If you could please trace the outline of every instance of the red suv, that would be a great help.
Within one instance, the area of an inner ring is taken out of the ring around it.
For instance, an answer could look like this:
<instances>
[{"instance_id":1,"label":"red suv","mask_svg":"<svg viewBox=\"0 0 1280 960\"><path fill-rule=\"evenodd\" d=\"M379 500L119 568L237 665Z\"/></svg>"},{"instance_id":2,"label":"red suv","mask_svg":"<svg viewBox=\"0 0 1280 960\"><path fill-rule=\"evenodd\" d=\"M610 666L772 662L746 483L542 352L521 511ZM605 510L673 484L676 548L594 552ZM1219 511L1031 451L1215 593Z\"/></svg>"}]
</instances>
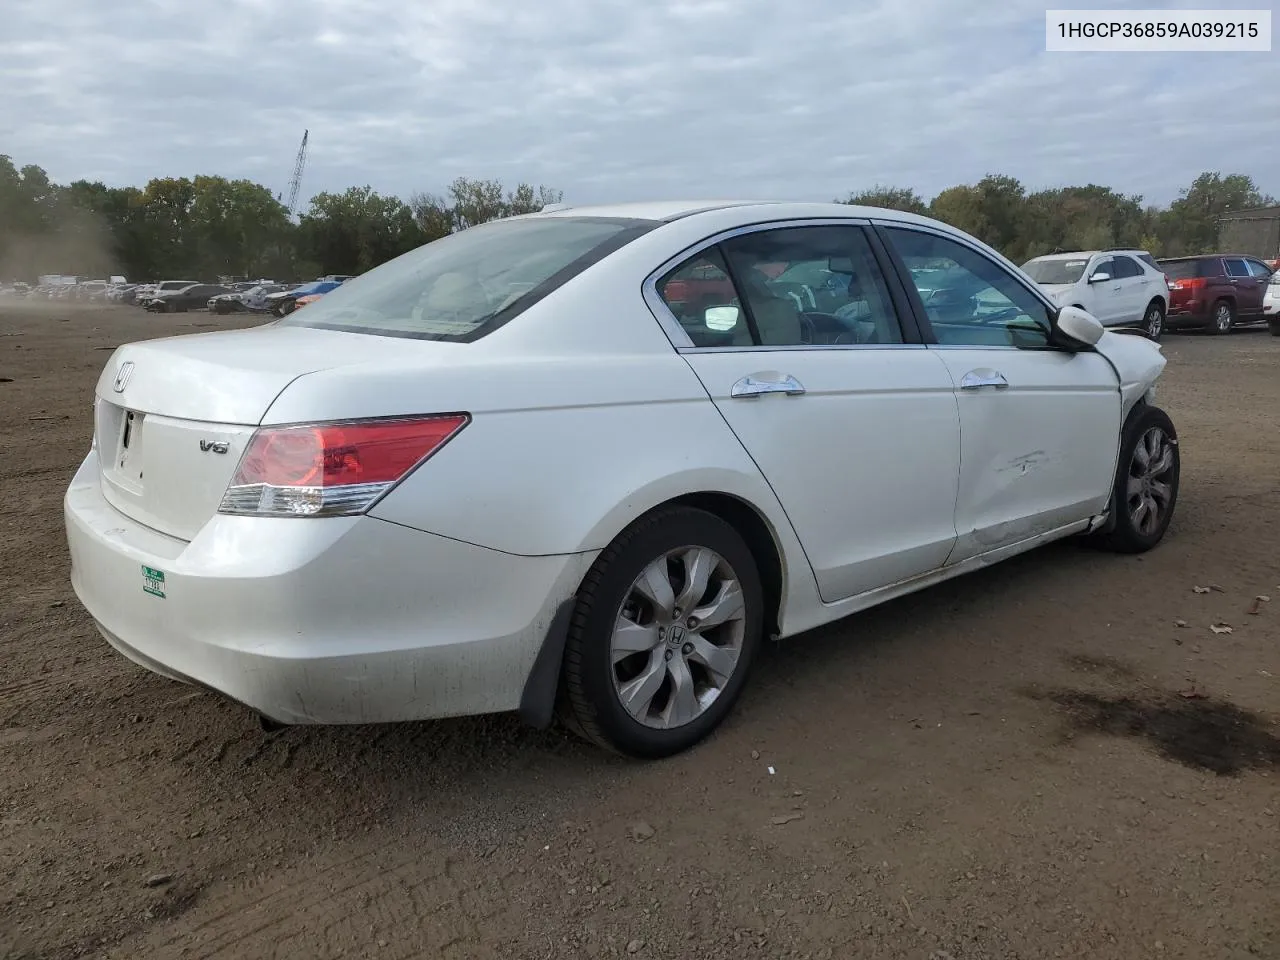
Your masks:
<instances>
[{"instance_id":1,"label":"red suv","mask_svg":"<svg viewBox=\"0 0 1280 960\"><path fill-rule=\"evenodd\" d=\"M1165 325L1170 329L1199 328L1218 334L1226 333L1237 324L1263 321L1263 301L1273 270L1260 259L1246 256L1217 254L1164 259L1158 261L1158 268L1166 274L1169 282L1170 296Z\"/></svg>"}]
</instances>

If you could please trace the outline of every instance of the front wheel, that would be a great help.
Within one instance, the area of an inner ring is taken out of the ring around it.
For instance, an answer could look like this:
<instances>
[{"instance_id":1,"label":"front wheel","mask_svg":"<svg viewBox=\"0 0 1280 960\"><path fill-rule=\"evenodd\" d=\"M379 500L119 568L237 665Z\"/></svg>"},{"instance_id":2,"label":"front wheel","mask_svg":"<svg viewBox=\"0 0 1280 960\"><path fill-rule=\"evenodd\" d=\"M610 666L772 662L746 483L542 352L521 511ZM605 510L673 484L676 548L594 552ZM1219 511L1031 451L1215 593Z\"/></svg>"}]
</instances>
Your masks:
<instances>
[{"instance_id":1,"label":"front wheel","mask_svg":"<svg viewBox=\"0 0 1280 960\"><path fill-rule=\"evenodd\" d=\"M1154 342L1159 342L1163 333L1165 316L1165 307L1161 300L1156 299L1149 304L1143 319L1143 331L1147 338Z\"/></svg>"},{"instance_id":2,"label":"front wheel","mask_svg":"<svg viewBox=\"0 0 1280 960\"><path fill-rule=\"evenodd\" d=\"M1180 476L1180 454L1176 431L1171 420L1162 409L1143 404L1131 414L1124 431L1112 497L1113 529L1098 536L1098 544L1118 553L1139 553L1149 551L1162 540L1172 519L1178 495Z\"/></svg>"},{"instance_id":3,"label":"front wheel","mask_svg":"<svg viewBox=\"0 0 1280 960\"><path fill-rule=\"evenodd\" d=\"M1273 336L1280 337L1280 318L1273 318L1268 321L1268 325L1270 333Z\"/></svg>"},{"instance_id":4,"label":"front wheel","mask_svg":"<svg viewBox=\"0 0 1280 960\"><path fill-rule=\"evenodd\" d=\"M567 639L563 671L565 696L561 712L569 728L593 742L626 755L648 759L669 756L691 747L711 733L728 714L744 686L763 633L763 589L751 550L732 526L711 513L686 507L671 507L642 518L625 531L598 557L580 588Z\"/></svg>"}]
</instances>

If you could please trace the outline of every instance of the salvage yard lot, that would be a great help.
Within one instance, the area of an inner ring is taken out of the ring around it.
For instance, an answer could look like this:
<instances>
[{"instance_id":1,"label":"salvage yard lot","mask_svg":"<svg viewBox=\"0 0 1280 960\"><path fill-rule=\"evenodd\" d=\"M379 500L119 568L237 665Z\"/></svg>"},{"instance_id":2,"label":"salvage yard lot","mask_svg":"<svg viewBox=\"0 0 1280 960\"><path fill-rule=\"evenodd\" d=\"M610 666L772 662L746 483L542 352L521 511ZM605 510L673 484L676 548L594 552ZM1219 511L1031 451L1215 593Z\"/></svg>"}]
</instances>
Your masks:
<instances>
[{"instance_id":1,"label":"salvage yard lot","mask_svg":"<svg viewBox=\"0 0 1280 960\"><path fill-rule=\"evenodd\" d=\"M0 306L0 884L0 958L125 957L831 957L835 958L1280 957L1280 341L1262 332L1168 338L1159 399L1181 431L1184 484L1167 541L1144 558L1121 558L1066 542L879 608L767 651L736 714L710 742L669 762L645 765L614 759L556 731L534 733L508 716L378 728L294 729L267 737L243 708L141 671L108 649L79 607L69 586L60 497L89 443L93 384L114 345L151 336L251 325L252 319L53 306Z\"/></svg>"}]
</instances>

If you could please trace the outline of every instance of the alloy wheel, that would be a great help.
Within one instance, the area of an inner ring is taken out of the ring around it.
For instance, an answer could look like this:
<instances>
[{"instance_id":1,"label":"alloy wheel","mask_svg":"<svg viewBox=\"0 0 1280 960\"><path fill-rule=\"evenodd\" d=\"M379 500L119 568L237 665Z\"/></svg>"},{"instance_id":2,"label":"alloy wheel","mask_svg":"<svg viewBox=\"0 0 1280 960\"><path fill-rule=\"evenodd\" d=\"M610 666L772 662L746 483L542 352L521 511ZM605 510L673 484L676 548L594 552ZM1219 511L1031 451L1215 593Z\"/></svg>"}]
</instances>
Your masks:
<instances>
[{"instance_id":1,"label":"alloy wheel","mask_svg":"<svg viewBox=\"0 0 1280 960\"><path fill-rule=\"evenodd\" d=\"M1220 303L1215 310L1215 323L1217 330L1221 333L1226 333L1230 331L1232 318L1232 312L1230 306L1226 303Z\"/></svg>"},{"instance_id":2,"label":"alloy wheel","mask_svg":"<svg viewBox=\"0 0 1280 960\"><path fill-rule=\"evenodd\" d=\"M688 724L703 714L727 687L735 672L743 649L748 614L740 581L730 564L713 549L688 545L669 552L649 563L633 582L617 614L610 647L615 692L627 713L640 724L654 729L670 729Z\"/></svg>"},{"instance_id":3,"label":"alloy wheel","mask_svg":"<svg viewBox=\"0 0 1280 960\"><path fill-rule=\"evenodd\" d=\"M1145 331L1148 337L1153 340L1158 339L1161 335L1163 324L1163 318L1161 308L1157 305L1153 303L1148 309L1144 323Z\"/></svg>"},{"instance_id":4,"label":"alloy wheel","mask_svg":"<svg viewBox=\"0 0 1280 960\"><path fill-rule=\"evenodd\" d=\"M1173 492L1169 477L1175 465L1173 442L1162 427L1154 426L1146 431L1136 444L1130 465L1127 489L1127 507L1134 529L1143 535L1148 536L1158 530L1173 501Z\"/></svg>"}]
</instances>

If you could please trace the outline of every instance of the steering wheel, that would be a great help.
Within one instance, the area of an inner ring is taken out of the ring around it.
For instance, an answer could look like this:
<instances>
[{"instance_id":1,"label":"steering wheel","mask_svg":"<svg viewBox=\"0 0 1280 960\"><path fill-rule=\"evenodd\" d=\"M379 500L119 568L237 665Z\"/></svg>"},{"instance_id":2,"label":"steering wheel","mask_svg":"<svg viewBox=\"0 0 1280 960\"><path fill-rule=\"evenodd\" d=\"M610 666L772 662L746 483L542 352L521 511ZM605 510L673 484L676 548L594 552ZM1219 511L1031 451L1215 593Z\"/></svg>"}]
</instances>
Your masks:
<instances>
[{"instance_id":1,"label":"steering wheel","mask_svg":"<svg viewBox=\"0 0 1280 960\"><path fill-rule=\"evenodd\" d=\"M806 311L800 315L802 326L806 326L810 332L810 339L806 342L817 343L838 344L844 342L858 342L856 332L850 329L849 323L837 315L829 313L813 311ZM853 336L853 341L841 341L843 336Z\"/></svg>"}]
</instances>

